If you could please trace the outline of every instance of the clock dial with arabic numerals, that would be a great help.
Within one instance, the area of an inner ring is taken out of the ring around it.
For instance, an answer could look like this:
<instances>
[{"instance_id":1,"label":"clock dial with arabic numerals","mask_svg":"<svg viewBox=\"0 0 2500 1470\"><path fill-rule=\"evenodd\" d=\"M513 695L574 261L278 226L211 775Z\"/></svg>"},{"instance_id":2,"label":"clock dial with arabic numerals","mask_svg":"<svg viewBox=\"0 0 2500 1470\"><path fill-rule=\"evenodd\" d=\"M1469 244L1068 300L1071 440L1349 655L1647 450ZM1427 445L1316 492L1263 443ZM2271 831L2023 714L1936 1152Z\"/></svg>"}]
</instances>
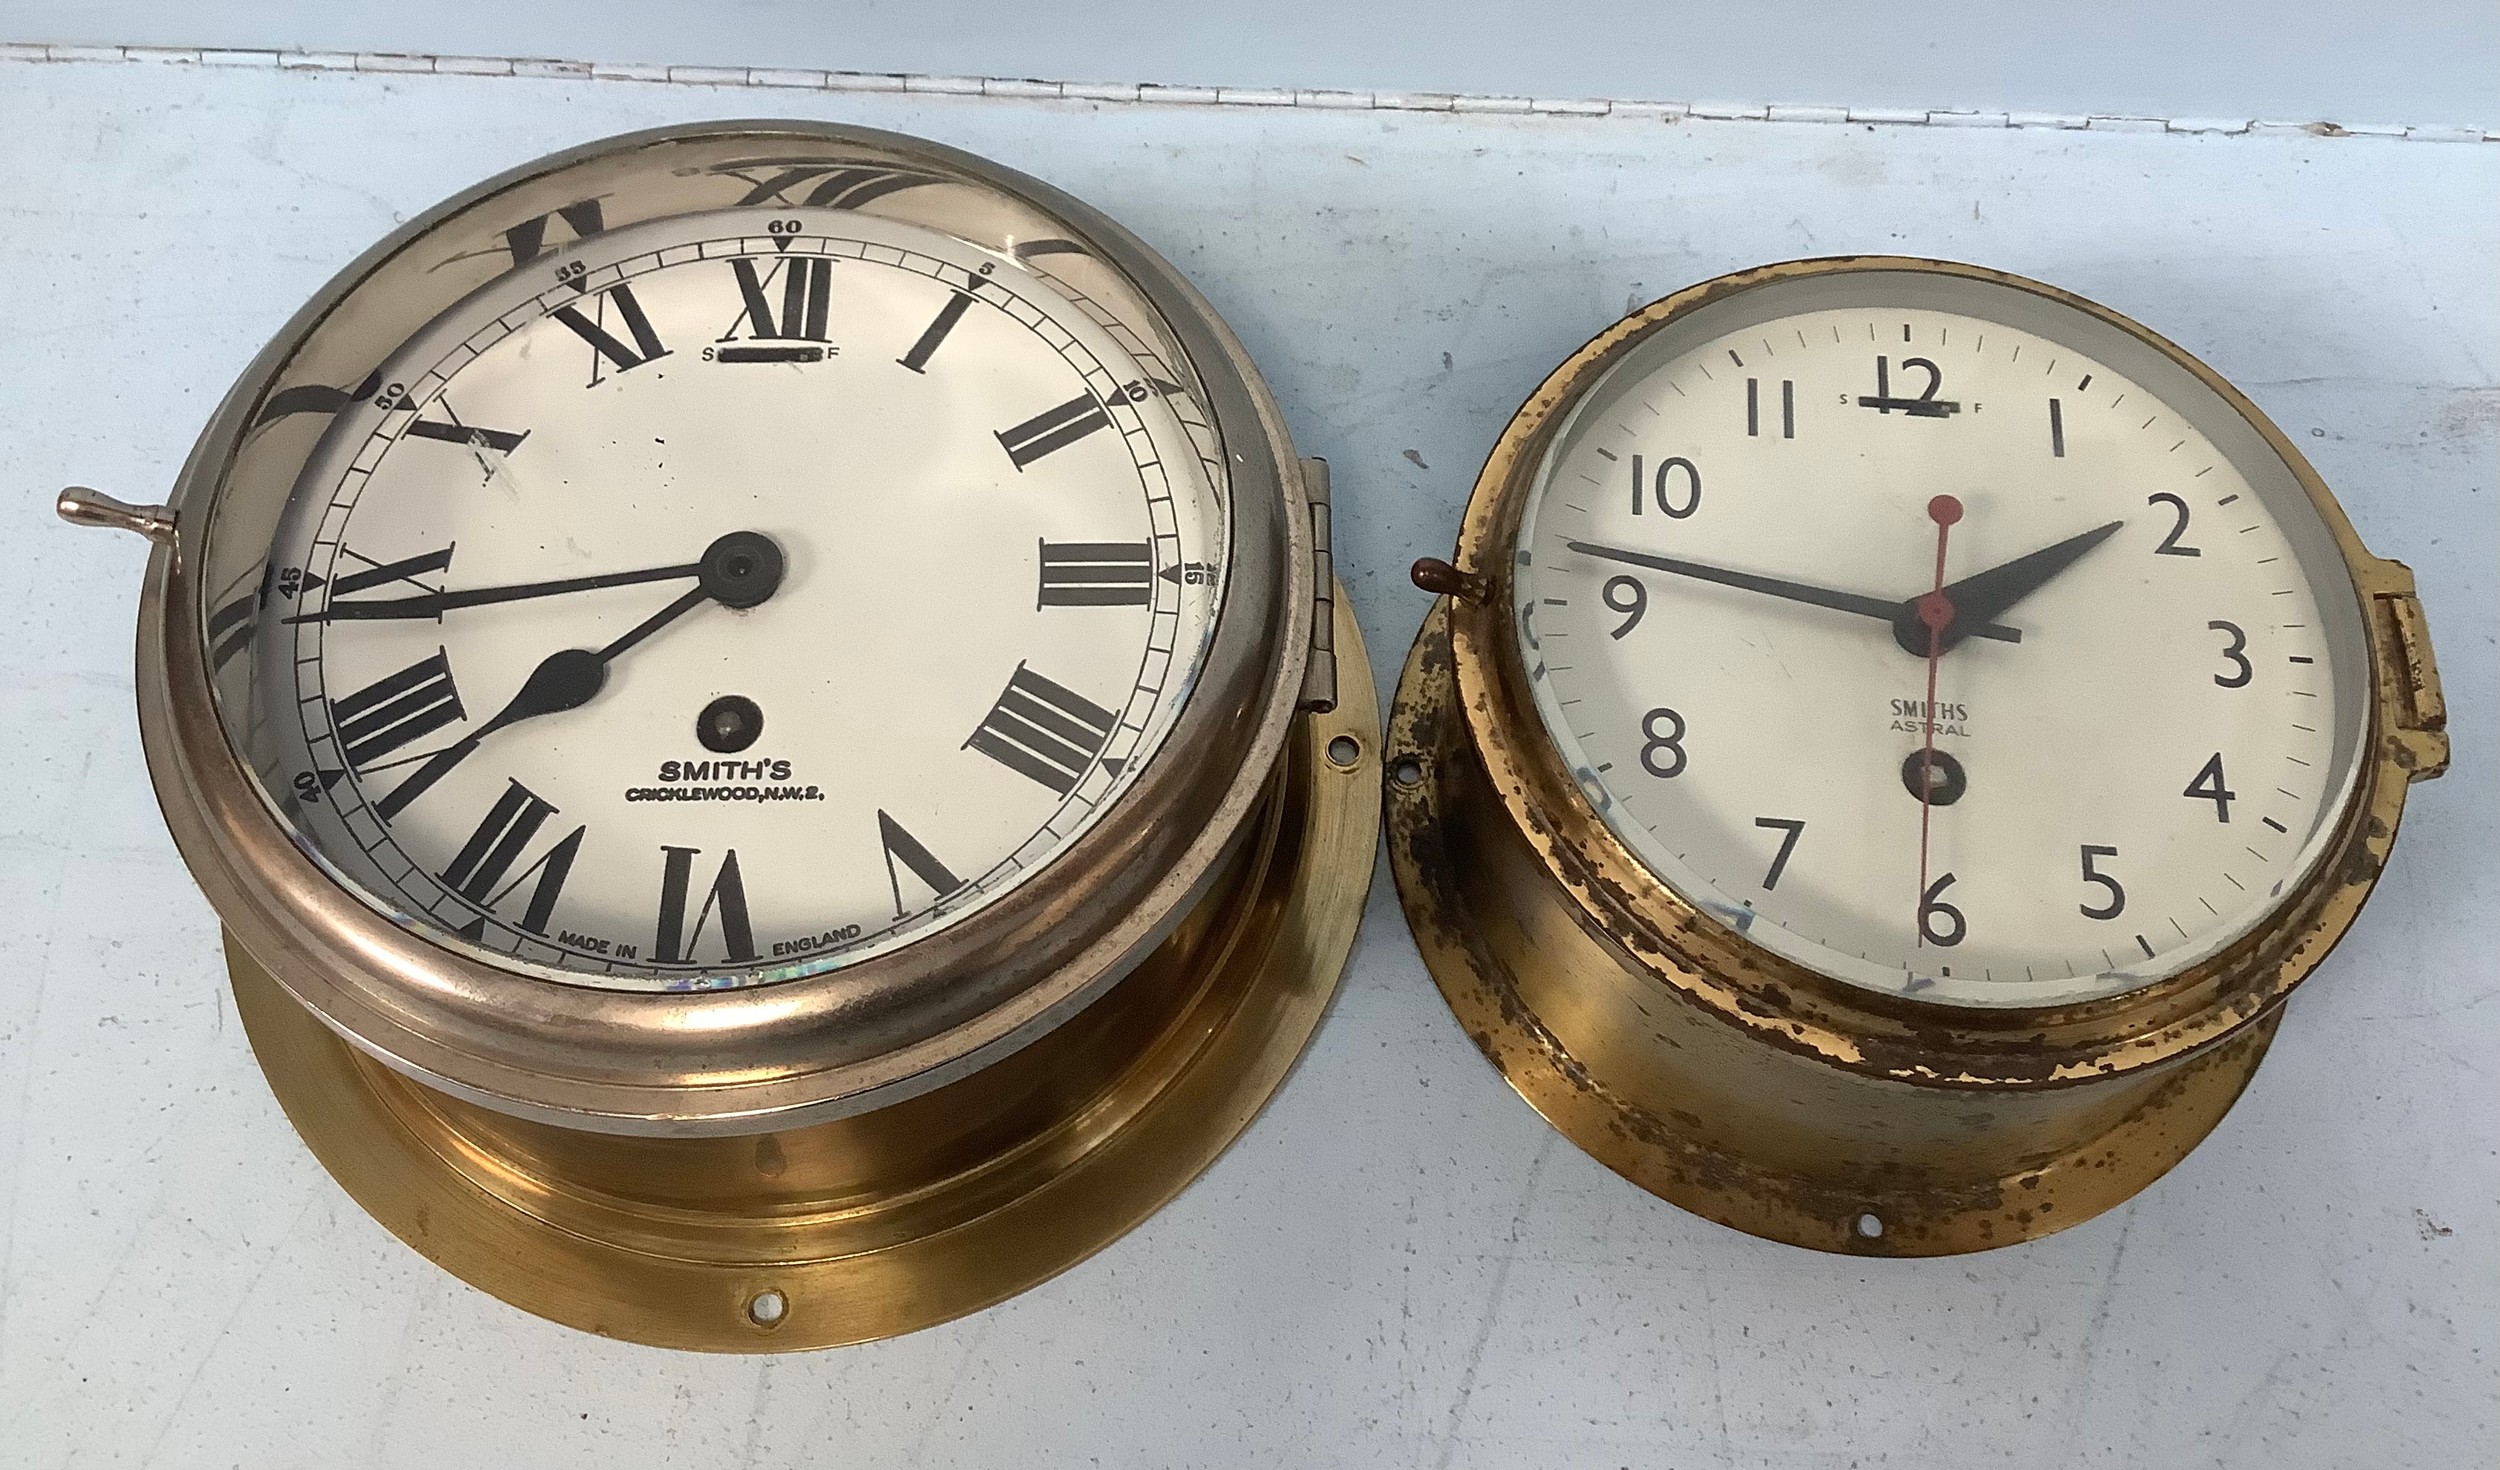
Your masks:
<instances>
[{"instance_id":1,"label":"clock dial with arabic numerals","mask_svg":"<svg viewBox=\"0 0 2500 1470\"><path fill-rule=\"evenodd\" d=\"M2324 523L2289 472L2221 396L2143 344L2055 298L1973 280L1860 271L1763 286L1668 324L1591 390L1555 437L1519 529L1514 611L1521 654L1541 716L1578 788L1619 839L1669 886L1754 941L1840 981L1933 1002L1985 1006L2056 1005L2134 990L2210 956L2260 923L2326 847L2354 781L2370 676L2351 584Z\"/></svg>"},{"instance_id":2,"label":"clock dial with arabic numerals","mask_svg":"<svg viewBox=\"0 0 2500 1470\"><path fill-rule=\"evenodd\" d=\"M374 398L341 414L289 503L257 645L265 677L297 692L288 768L263 774L316 854L379 907L507 964L595 987L684 990L785 979L865 958L929 933L1030 878L1134 782L1187 699L1222 597L1226 519L1213 435L1188 397L1041 274L938 232L841 211L799 209L686 215L612 231L513 271L430 324L389 360Z\"/></svg>"}]
</instances>

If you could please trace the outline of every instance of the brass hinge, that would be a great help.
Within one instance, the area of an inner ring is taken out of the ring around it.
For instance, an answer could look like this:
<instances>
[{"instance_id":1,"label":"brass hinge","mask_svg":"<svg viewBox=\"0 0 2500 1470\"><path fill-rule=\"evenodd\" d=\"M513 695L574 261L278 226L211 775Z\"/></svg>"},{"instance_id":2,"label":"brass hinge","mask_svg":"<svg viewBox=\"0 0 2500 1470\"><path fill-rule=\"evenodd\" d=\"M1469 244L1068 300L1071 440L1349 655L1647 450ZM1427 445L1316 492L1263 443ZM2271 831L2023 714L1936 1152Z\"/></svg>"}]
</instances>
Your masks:
<instances>
[{"instance_id":1,"label":"brass hinge","mask_svg":"<svg viewBox=\"0 0 2500 1470\"><path fill-rule=\"evenodd\" d=\"M2379 638L2392 686L2382 692L2394 695L2395 724L2408 759L2409 780L2432 779L2446 772L2450 756L2446 706L2427 625L2416 596L2412 572L2400 563L2383 562L2369 601L2374 615L2373 636Z\"/></svg>"},{"instance_id":2,"label":"brass hinge","mask_svg":"<svg viewBox=\"0 0 2500 1470\"><path fill-rule=\"evenodd\" d=\"M1335 581L1331 541L1330 476L1325 460L1304 457L1300 462L1312 533L1314 572L1314 613L1308 659L1299 705L1302 710L1325 713L1334 709L1337 702L1337 676L1333 631Z\"/></svg>"}]
</instances>

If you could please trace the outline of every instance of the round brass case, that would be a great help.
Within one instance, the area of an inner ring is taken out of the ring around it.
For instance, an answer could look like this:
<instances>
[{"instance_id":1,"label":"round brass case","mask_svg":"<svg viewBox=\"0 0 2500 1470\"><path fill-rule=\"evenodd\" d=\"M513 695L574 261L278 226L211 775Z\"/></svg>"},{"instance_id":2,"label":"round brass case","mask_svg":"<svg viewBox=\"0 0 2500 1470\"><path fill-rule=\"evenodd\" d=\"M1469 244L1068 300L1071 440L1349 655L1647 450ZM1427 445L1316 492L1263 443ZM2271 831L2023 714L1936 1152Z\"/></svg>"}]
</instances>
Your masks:
<instances>
[{"instance_id":1,"label":"round brass case","mask_svg":"<svg viewBox=\"0 0 2500 1470\"><path fill-rule=\"evenodd\" d=\"M1034 1043L960 1080L873 1112L753 1135L651 1138L555 1127L477 1105L418 1083L346 1044L293 1000L231 935L226 949L238 1009L271 1087L308 1146L356 1200L411 1247L464 1280L512 1304L575 1328L657 1346L727 1352L785 1352L894 1336L978 1310L1070 1268L1138 1224L1214 1161L1280 1084L1324 1013L1356 934L1377 846L1378 709L1354 621L1340 607L1335 634L1348 651L1335 710L1297 717L1284 760L1259 800L1251 837L1179 928L1105 995Z\"/></svg>"},{"instance_id":2,"label":"round brass case","mask_svg":"<svg viewBox=\"0 0 2500 1470\"><path fill-rule=\"evenodd\" d=\"M944 146L873 130L810 122L722 122L610 138L515 169L415 218L338 275L266 347L211 418L166 507L129 507L84 489L61 496L65 518L141 532L153 542L138 620L138 716L152 779L177 846L223 922L236 1001L273 1090L313 1152L367 1210L429 1259L502 1299L577 1328L661 1346L774 1352L893 1336L994 1303L1071 1266L1136 1224L1210 1164L1279 1085L1323 1014L1352 943L1377 846L1377 703L1329 562L1326 466L1295 457L1279 410L1231 331L1168 263L1110 219L1038 181ZM380 362L450 307L572 239L711 210L844 209L941 234L1047 281L1152 374L1224 495L1220 604L1170 732L1100 815L1011 891L895 948L735 989L622 990L570 984L452 943L349 889L262 782L278 766L231 710L250 707L249 605L275 581L269 536L334 413L377 393Z\"/></svg>"},{"instance_id":3,"label":"round brass case","mask_svg":"<svg viewBox=\"0 0 2500 1470\"><path fill-rule=\"evenodd\" d=\"M1717 1222L1790 1244L1863 1254L1936 1255L1990 1248L2060 1230L2123 1201L2178 1161L2221 1119L2261 1060L2287 995L2345 932L2383 867L2410 782L2446 768L2445 711L2408 569L2369 555L2316 472L2252 403L2183 350L2112 311L2016 276L1945 262L1869 257L1784 263L1715 280L1657 302L1609 328L1553 372L1514 416L1479 476L1451 565L1418 568L1444 595L1412 650L1391 711L1385 791L1393 872L1428 968L1463 1025L1514 1088L1577 1145L1644 1188ZM1931 272L2038 292L2127 333L2218 393L2283 462L2335 537L2369 636L2369 743L2325 860L2251 934L2195 966L2126 994L2059 1007L1982 1009L1925 1004L1846 985L1772 953L1694 907L1641 864L1595 813L1542 732L1512 629L1513 548L1535 470L1569 410L1632 348L1685 313L1763 284L1805 275L1864 270Z\"/></svg>"},{"instance_id":4,"label":"round brass case","mask_svg":"<svg viewBox=\"0 0 2500 1470\"><path fill-rule=\"evenodd\" d=\"M612 138L526 165L420 215L342 272L280 332L229 393L186 465L172 501L172 534L152 554L140 609L138 696L141 730L161 806L185 859L231 933L280 986L353 1044L432 1088L557 1126L643 1134L750 1133L876 1109L966 1076L1045 1033L1103 994L1181 923L1243 843L1307 692L1319 612L1328 605L1323 469L1297 461L1278 410L1232 333L1176 270L1114 221L1039 181L932 142L842 125L778 121L695 124ZM769 208L788 194L935 229L1047 276L1091 309L1203 412L1229 483L1228 565L1222 605L1194 687L1162 747L1113 808L1015 892L901 948L837 968L744 989L631 993L556 983L434 942L348 891L290 829L255 775L266 753L241 747L224 710L251 659L220 660L211 597L261 579L269 530L336 408L374 390L372 372L411 332L555 240L713 208Z\"/></svg>"}]
</instances>

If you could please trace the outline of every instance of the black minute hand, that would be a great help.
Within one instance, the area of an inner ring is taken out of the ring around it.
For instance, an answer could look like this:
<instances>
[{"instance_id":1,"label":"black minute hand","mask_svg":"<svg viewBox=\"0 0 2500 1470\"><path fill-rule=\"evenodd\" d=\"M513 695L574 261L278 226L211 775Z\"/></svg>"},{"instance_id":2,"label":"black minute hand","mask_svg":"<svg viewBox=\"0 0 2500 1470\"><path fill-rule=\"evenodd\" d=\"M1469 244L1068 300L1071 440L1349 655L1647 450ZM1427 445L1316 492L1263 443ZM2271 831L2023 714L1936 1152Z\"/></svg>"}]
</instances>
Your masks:
<instances>
[{"instance_id":1,"label":"black minute hand","mask_svg":"<svg viewBox=\"0 0 2500 1470\"><path fill-rule=\"evenodd\" d=\"M544 657L501 712L456 743L436 752L374 806L386 822L473 753L487 736L522 720L576 709L590 702L604 688L608 663L706 601L737 609L753 608L769 598L779 587L785 563L778 545L757 532L733 532L714 541L697 567L700 583L599 650L563 649Z\"/></svg>"},{"instance_id":2,"label":"black minute hand","mask_svg":"<svg viewBox=\"0 0 2500 1470\"><path fill-rule=\"evenodd\" d=\"M297 614L283 620L288 623L438 618L444 611L590 590L699 576L703 570L701 562L497 587L463 589L396 598L331 601L322 611Z\"/></svg>"},{"instance_id":3,"label":"black minute hand","mask_svg":"<svg viewBox=\"0 0 2500 1470\"><path fill-rule=\"evenodd\" d=\"M1890 622L1896 621L1902 605L1898 600L1861 595L1664 556L1570 540L1565 544L1572 550L1597 558L1661 571ZM1962 635L1985 637L2007 642L2020 642L2020 630L1991 623L1981 623L1962 629Z\"/></svg>"}]
</instances>

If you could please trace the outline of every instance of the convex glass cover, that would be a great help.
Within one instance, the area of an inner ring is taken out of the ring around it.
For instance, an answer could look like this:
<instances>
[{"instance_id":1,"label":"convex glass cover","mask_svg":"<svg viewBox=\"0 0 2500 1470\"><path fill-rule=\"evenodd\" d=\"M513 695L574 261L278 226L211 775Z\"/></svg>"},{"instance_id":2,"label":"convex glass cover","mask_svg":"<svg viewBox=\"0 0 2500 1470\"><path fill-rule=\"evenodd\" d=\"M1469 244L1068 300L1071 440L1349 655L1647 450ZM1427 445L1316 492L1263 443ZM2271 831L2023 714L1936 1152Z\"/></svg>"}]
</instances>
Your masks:
<instances>
[{"instance_id":1,"label":"convex glass cover","mask_svg":"<svg viewBox=\"0 0 2500 1470\"><path fill-rule=\"evenodd\" d=\"M733 985L793 977L888 950L1025 882L1120 795L1153 755L1191 689L1220 600L1226 516L1215 437L1189 395L1015 257L910 223L827 207L692 213L597 233L528 262L431 321L381 367L376 393L339 411L286 506L263 579L210 592L225 643L254 662L222 710L273 802L311 852L360 895L428 933L552 977L609 987Z\"/></svg>"},{"instance_id":2,"label":"convex glass cover","mask_svg":"<svg viewBox=\"0 0 2500 1470\"><path fill-rule=\"evenodd\" d=\"M2324 521L2285 466L2210 387L2124 333L2055 298L1972 277L1866 271L1794 277L1688 313L1622 357L1571 411L1540 466L1520 524L1515 622L1542 723L1608 827L1679 893L1755 941L1842 981L1934 1002L2032 1007L2116 993L2177 972L2249 931L2316 864L2350 793L2367 710L2368 655L2351 581Z\"/></svg>"}]
</instances>

